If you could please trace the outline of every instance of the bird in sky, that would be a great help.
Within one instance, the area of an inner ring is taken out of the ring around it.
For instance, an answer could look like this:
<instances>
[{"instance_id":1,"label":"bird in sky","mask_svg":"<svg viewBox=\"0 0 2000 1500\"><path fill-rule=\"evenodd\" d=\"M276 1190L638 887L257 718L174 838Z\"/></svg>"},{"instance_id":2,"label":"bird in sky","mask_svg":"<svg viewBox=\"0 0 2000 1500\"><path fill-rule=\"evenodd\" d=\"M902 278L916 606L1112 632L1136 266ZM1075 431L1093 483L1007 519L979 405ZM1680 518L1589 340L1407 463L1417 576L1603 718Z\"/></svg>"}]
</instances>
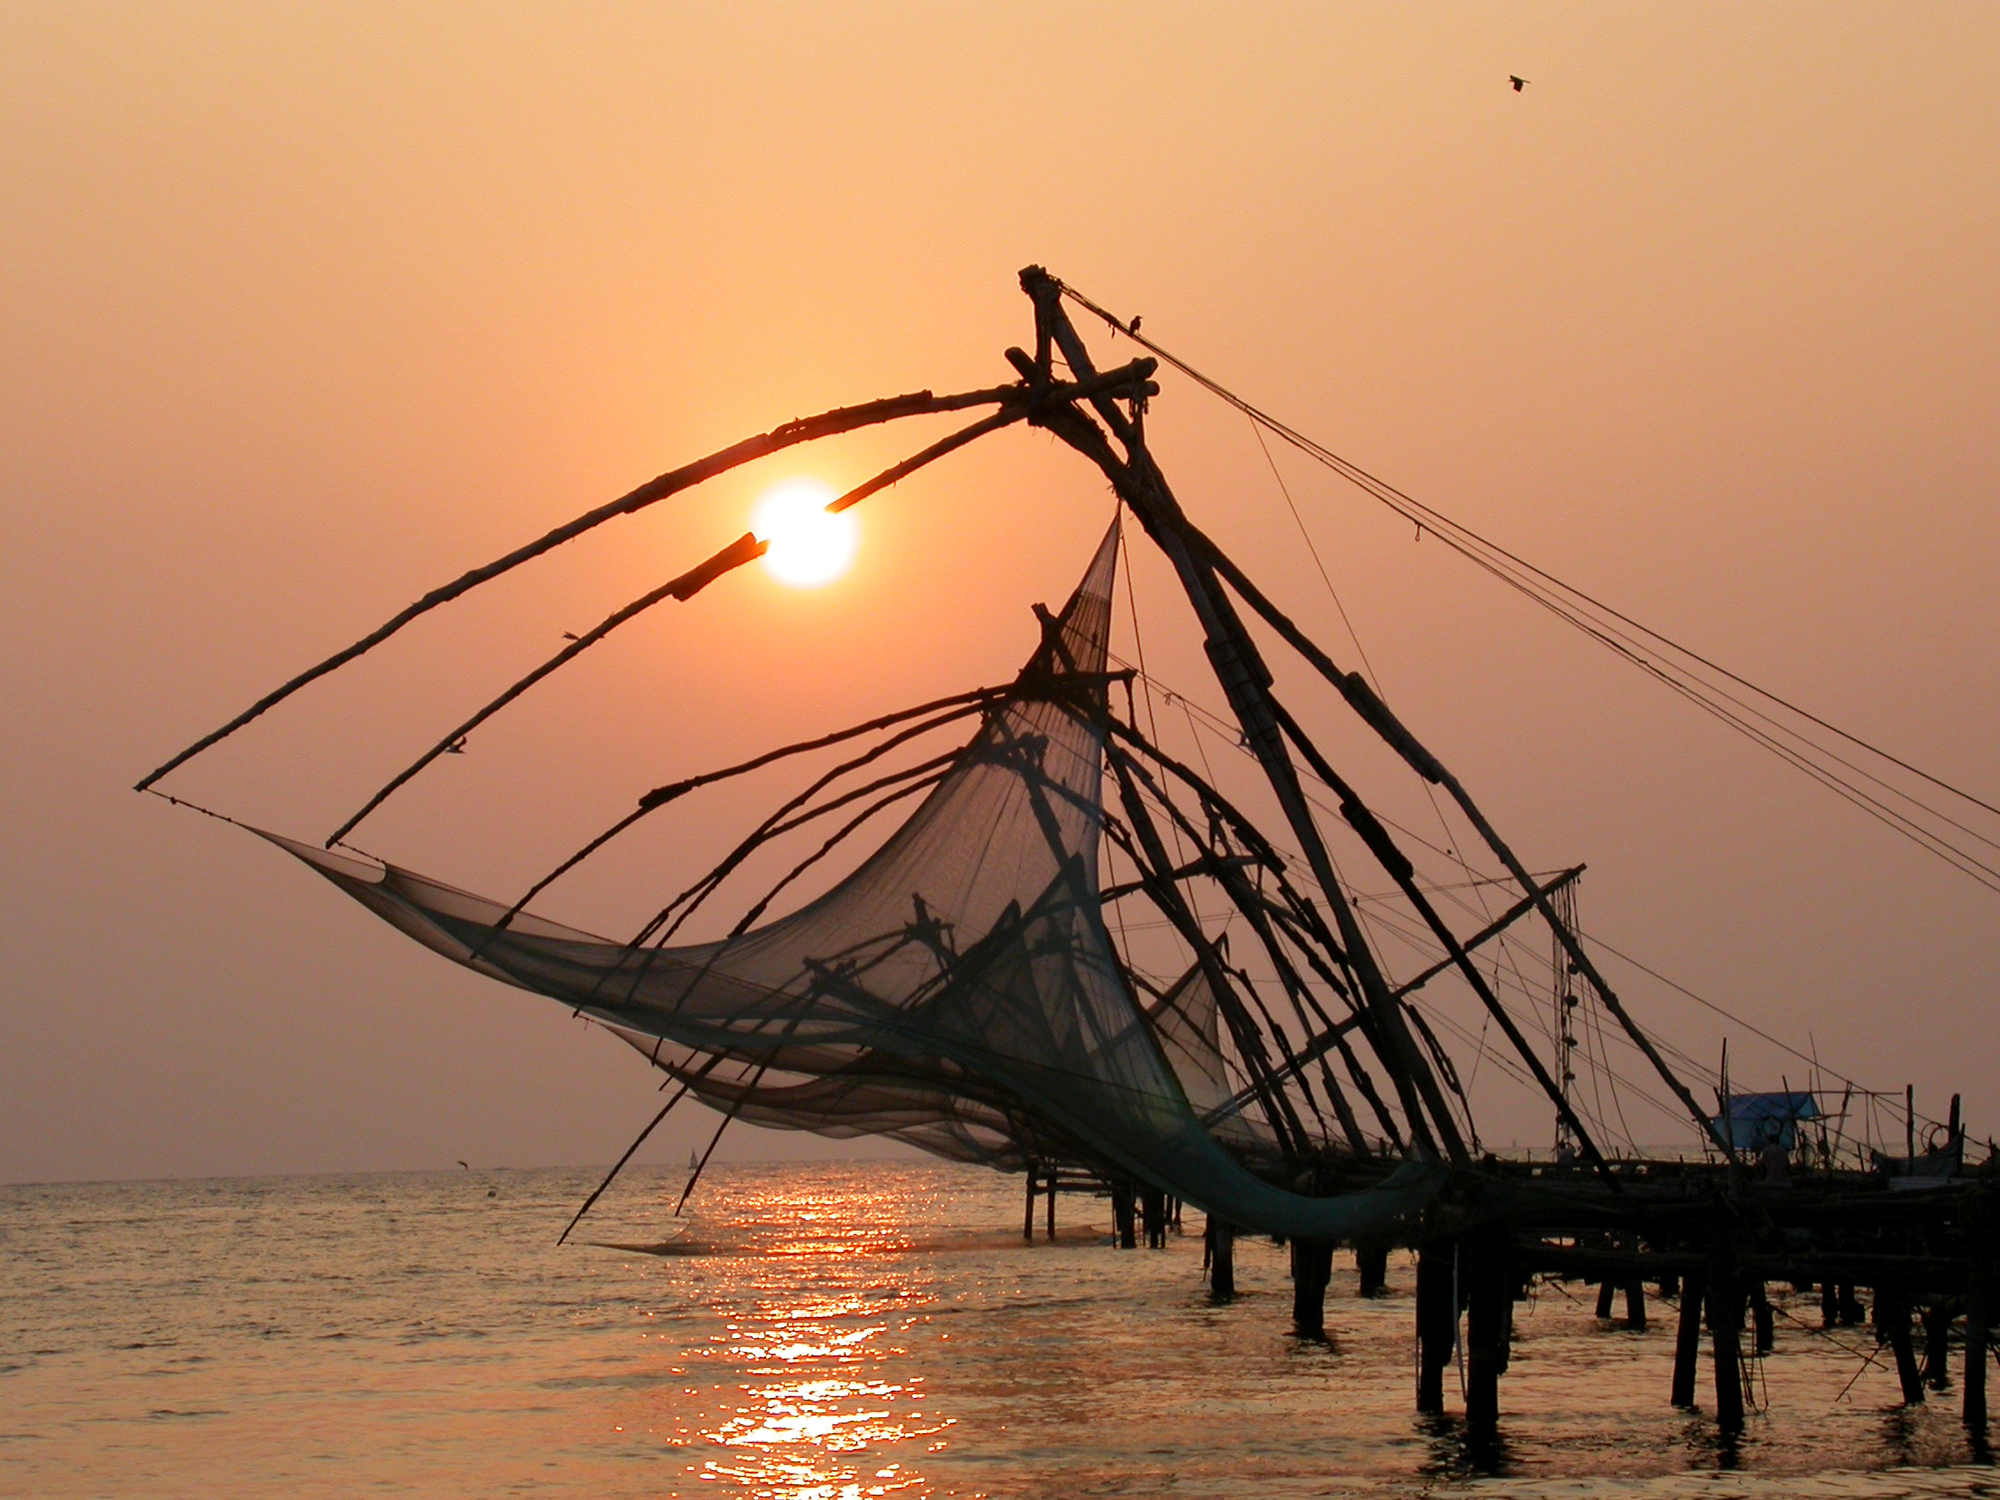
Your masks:
<instances>
[{"instance_id":1,"label":"bird in sky","mask_svg":"<svg viewBox=\"0 0 2000 1500\"><path fill-rule=\"evenodd\" d=\"M461 1159L456 1163L463 1168L469 1170L469 1164L465 1161Z\"/></svg>"},{"instance_id":2,"label":"bird in sky","mask_svg":"<svg viewBox=\"0 0 2000 1500\"><path fill-rule=\"evenodd\" d=\"M1515 92L1521 92L1529 81L1519 76L1510 75L1510 82Z\"/></svg>"},{"instance_id":3,"label":"bird in sky","mask_svg":"<svg viewBox=\"0 0 2000 1500\"><path fill-rule=\"evenodd\" d=\"M1128 332L1135 335L1139 332L1143 320L1141 315L1135 315L1132 319L1129 325Z\"/></svg>"}]
</instances>

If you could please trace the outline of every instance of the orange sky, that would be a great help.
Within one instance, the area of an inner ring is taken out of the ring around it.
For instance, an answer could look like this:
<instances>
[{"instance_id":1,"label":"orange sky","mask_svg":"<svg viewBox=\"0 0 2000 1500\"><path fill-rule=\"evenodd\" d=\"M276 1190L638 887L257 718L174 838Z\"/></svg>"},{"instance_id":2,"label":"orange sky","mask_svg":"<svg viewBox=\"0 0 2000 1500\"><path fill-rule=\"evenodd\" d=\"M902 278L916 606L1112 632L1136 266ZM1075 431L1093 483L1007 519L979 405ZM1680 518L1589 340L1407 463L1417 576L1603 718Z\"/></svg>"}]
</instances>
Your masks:
<instances>
[{"instance_id":1,"label":"orange sky","mask_svg":"<svg viewBox=\"0 0 2000 1500\"><path fill-rule=\"evenodd\" d=\"M0 1180L607 1160L649 1110L642 1068L555 1008L450 970L247 840L124 790L162 757L432 586L659 471L795 415L902 390L996 384L1031 325L1013 273L1038 260L1296 426L1625 610L1993 799L2000 448L2000 11L1989 5L1803 6L91 6L14 4L0 11L0 308L9 358L0 367L0 668L5 674ZM1731 737L1332 480L1293 466L1286 475L1389 694L1540 869L1588 859L1583 916L1593 931L1885 1086L1966 1092L1978 1133L1998 1132L2000 902ZM356 835L447 878L505 894L644 786L934 693L1004 678L1035 641L1028 603L1062 598L1110 514L1101 484L1044 436L1016 429L864 505L858 566L824 591L788 591L754 569L650 617ZM946 429L919 425L781 459L620 524L434 621L185 770L172 787L294 832L323 831L411 753L559 640L739 534L755 496L790 474L849 485ZM1151 432L1188 508L1313 628L1335 637L1330 605L1247 427L1180 383L1154 407ZM721 806L616 877L665 884L746 805ZM1653 1026L1708 1049L1716 1029L1663 992L1632 996ZM1156 670L1197 688L1199 659L1163 624ZM789 1152L798 1139L742 1131L737 1154ZM659 1146L670 1159L711 1127L691 1114ZM1165 574L1142 558L1139 599L1166 609ZM605 882L570 900L639 900Z\"/></svg>"}]
</instances>

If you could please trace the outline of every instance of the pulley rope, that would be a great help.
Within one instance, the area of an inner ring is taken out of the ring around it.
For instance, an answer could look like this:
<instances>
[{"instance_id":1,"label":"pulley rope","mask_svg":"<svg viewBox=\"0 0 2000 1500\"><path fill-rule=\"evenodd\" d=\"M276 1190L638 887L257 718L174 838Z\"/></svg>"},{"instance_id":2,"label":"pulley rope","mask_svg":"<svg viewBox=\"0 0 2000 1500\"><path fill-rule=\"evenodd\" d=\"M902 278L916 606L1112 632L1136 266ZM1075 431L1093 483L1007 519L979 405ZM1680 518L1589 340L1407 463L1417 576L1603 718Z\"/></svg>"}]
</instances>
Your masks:
<instances>
[{"instance_id":1,"label":"pulley rope","mask_svg":"<svg viewBox=\"0 0 2000 1500\"><path fill-rule=\"evenodd\" d=\"M1352 483L1424 532L1428 531L1470 561L1641 668L1929 852L1990 889L2000 891L2000 870L1909 814L1890 807L1820 761L1830 761L1929 817L1980 843L2000 849L2000 841L1972 828L1939 806L1855 763L1794 724L1788 724L1701 676L1701 669L1740 687L1764 702L1983 812L2000 816L2000 808L1731 670L1608 605L1402 491L1275 418L1185 362L1071 286L1062 285L1064 295L1275 436Z\"/></svg>"}]
</instances>

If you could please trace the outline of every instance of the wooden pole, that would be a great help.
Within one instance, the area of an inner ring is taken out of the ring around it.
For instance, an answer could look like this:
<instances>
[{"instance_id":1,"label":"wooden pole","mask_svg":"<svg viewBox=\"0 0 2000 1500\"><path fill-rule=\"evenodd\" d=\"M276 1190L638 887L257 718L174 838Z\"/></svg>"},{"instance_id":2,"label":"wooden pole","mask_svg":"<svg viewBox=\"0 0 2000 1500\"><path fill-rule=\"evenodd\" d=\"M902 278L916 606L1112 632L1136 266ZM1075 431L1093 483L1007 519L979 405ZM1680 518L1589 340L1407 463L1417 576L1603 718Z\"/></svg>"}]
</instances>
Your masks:
<instances>
[{"instance_id":1,"label":"wooden pole","mask_svg":"<svg viewBox=\"0 0 2000 1500\"><path fill-rule=\"evenodd\" d=\"M1976 1192L1971 1214L1974 1260L1968 1280L1967 1316L1962 1391L1964 1424L1976 1439L1985 1439L1988 1418L1986 1394L1988 1337L1995 1313L1993 1301L1992 1214L1984 1192Z\"/></svg>"},{"instance_id":2,"label":"wooden pole","mask_svg":"<svg viewBox=\"0 0 2000 1500\"><path fill-rule=\"evenodd\" d=\"M1874 1311L1878 1339L1887 1342L1892 1350L1904 1405L1910 1407L1925 1402L1925 1390L1913 1348L1910 1307L1904 1288L1893 1284L1875 1288Z\"/></svg>"},{"instance_id":3,"label":"wooden pole","mask_svg":"<svg viewBox=\"0 0 2000 1500\"><path fill-rule=\"evenodd\" d=\"M1210 1214L1207 1223L1206 1235L1208 1243L1211 1296L1216 1301L1232 1300L1236 1291L1233 1266L1234 1226Z\"/></svg>"},{"instance_id":4,"label":"wooden pole","mask_svg":"<svg viewBox=\"0 0 2000 1500\"><path fill-rule=\"evenodd\" d=\"M1415 1315L1418 1346L1418 1378L1416 1402L1418 1412L1433 1414L1444 1411L1443 1372L1450 1362L1457 1324L1454 1281L1453 1245L1438 1243L1419 1248Z\"/></svg>"},{"instance_id":5,"label":"wooden pole","mask_svg":"<svg viewBox=\"0 0 2000 1500\"><path fill-rule=\"evenodd\" d=\"M1766 1285L1762 1280L1754 1280L1749 1285L1749 1296L1754 1335L1754 1349L1759 1356L1771 1353L1774 1347L1775 1331L1775 1311L1769 1300Z\"/></svg>"},{"instance_id":6,"label":"wooden pole","mask_svg":"<svg viewBox=\"0 0 2000 1500\"><path fill-rule=\"evenodd\" d=\"M1026 1166L1026 1186L1023 1231L1023 1239L1032 1243L1034 1236L1034 1225L1037 1189L1037 1168L1031 1160Z\"/></svg>"},{"instance_id":7,"label":"wooden pole","mask_svg":"<svg viewBox=\"0 0 2000 1500\"><path fill-rule=\"evenodd\" d=\"M1358 1276L1358 1295L1365 1298L1381 1297L1385 1291L1389 1249L1385 1244L1363 1243L1356 1246L1355 1251Z\"/></svg>"},{"instance_id":8,"label":"wooden pole","mask_svg":"<svg viewBox=\"0 0 2000 1500\"><path fill-rule=\"evenodd\" d=\"M376 630L280 686L227 723L176 754L136 784L142 790L312 682L372 649L424 614L614 518L630 514L744 464L798 444L902 418L1025 400L1026 391L1020 384L942 397L923 391L797 419L653 479L625 495L548 532L541 537L426 594Z\"/></svg>"},{"instance_id":9,"label":"wooden pole","mask_svg":"<svg viewBox=\"0 0 2000 1500\"><path fill-rule=\"evenodd\" d=\"M1594 988L1602 1002L1688 1112L1695 1124L1728 1155L1734 1154L1719 1129L1695 1101L1693 1095L1630 1016L1578 940L1559 917L1543 891L1455 777L1403 725L1358 674L1343 672L1315 642L1270 602L1212 541L1188 524L1186 540L1228 583L1231 589L1344 696L1360 717L1422 777L1443 787L1541 913L1567 955Z\"/></svg>"},{"instance_id":10,"label":"wooden pole","mask_svg":"<svg viewBox=\"0 0 2000 1500\"><path fill-rule=\"evenodd\" d=\"M1134 1188L1130 1181L1115 1178L1111 1184L1111 1198L1117 1247L1121 1249L1133 1249L1137 1247L1134 1206Z\"/></svg>"},{"instance_id":11,"label":"wooden pole","mask_svg":"<svg viewBox=\"0 0 2000 1500\"><path fill-rule=\"evenodd\" d=\"M1051 1167L1046 1176L1046 1238L1052 1242L1057 1238L1056 1205L1059 1182L1059 1169Z\"/></svg>"},{"instance_id":12,"label":"wooden pole","mask_svg":"<svg viewBox=\"0 0 2000 1500\"><path fill-rule=\"evenodd\" d=\"M1647 1307L1643 1282L1635 1277L1624 1285L1625 1311L1625 1325L1628 1329L1643 1331L1648 1327Z\"/></svg>"},{"instance_id":13,"label":"wooden pole","mask_svg":"<svg viewBox=\"0 0 2000 1500\"><path fill-rule=\"evenodd\" d=\"M1925 1337L1923 1374L1926 1385L1932 1390L1943 1390L1949 1386L1948 1354L1949 1348L1949 1330L1953 1319L1949 1308L1936 1299L1923 1309L1922 1321Z\"/></svg>"},{"instance_id":14,"label":"wooden pole","mask_svg":"<svg viewBox=\"0 0 2000 1500\"><path fill-rule=\"evenodd\" d=\"M1116 457L1103 431L1069 401L1038 407L1029 417L1096 463L1173 566L1203 631L1206 655L1249 747L1257 759L1339 928L1342 946L1385 1045L1383 1059L1403 1100L1407 1126L1423 1151L1463 1164L1471 1160L1430 1066L1419 1051L1342 886L1272 710L1272 675L1208 562L1189 544L1193 530L1139 433L1108 397L1097 397L1092 407L1127 451L1125 462ZM1096 370L1062 307L1060 285L1038 266L1022 270L1021 285L1035 303L1039 329L1046 328L1081 384L1090 381ZM1035 368L1020 354L1016 366L1032 377Z\"/></svg>"},{"instance_id":15,"label":"wooden pole","mask_svg":"<svg viewBox=\"0 0 2000 1500\"><path fill-rule=\"evenodd\" d=\"M1691 1409L1695 1404L1695 1387L1697 1381L1703 1310L1706 1291L1706 1278L1703 1274L1691 1272L1684 1277L1681 1285L1671 1397L1671 1405Z\"/></svg>"},{"instance_id":16,"label":"wooden pole","mask_svg":"<svg viewBox=\"0 0 2000 1500\"><path fill-rule=\"evenodd\" d=\"M1331 1278L1333 1247L1331 1241L1295 1240L1292 1245L1294 1292L1293 1314L1295 1331L1301 1338L1315 1340L1324 1339L1324 1297Z\"/></svg>"},{"instance_id":17,"label":"wooden pole","mask_svg":"<svg viewBox=\"0 0 2000 1500\"><path fill-rule=\"evenodd\" d=\"M1466 1239L1467 1349L1466 1421L1470 1431L1489 1434L1496 1426L1499 1414L1499 1381L1509 1362L1512 1312L1511 1235L1500 1229L1489 1229Z\"/></svg>"},{"instance_id":18,"label":"wooden pole","mask_svg":"<svg viewBox=\"0 0 2000 1500\"><path fill-rule=\"evenodd\" d=\"M1149 1186L1141 1189L1140 1204L1145 1244L1148 1249L1165 1249L1167 1218L1167 1196L1159 1189Z\"/></svg>"},{"instance_id":19,"label":"wooden pole","mask_svg":"<svg viewBox=\"0 0 2000 1500\"><path fill-rule=\"evenodd\" d=\"M1745 1416L1740 1340L1744 1309L1744 1294L1732 1260L1727 1255L1715 1257L1710 1269L1708 1308L1717 1422L1720 1433L1732 1437L1743 1432Z\"/></svg>"}]
</instances>

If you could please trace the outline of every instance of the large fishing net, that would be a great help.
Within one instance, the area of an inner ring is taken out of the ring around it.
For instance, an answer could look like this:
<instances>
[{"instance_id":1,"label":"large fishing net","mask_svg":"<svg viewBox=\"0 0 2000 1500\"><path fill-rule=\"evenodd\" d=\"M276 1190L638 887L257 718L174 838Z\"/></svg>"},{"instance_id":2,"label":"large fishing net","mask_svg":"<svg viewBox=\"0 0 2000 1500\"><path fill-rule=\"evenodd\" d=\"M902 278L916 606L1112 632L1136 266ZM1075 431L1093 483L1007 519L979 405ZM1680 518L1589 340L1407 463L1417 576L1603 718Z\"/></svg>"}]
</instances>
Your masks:
<instances>
[{"instance_id":1,"label":"large fishing net","mask_svg":"<svg viewBox=\"0 0 2000 1500\"><path fill-rule=\"evenodd\" d=\"M276 841L417 941L476 971L559 1001L612 1029L714 1107L741 1119L837 1136L888 1135L949 1157L1006 1166L1034 1157L1075 1159L1173 1194L1240 1226L1305 1238L1345 1238L1415 1207L1431 1189L1430 1173L1409 1163L1379 1187L1323 1199L1283 1190L1245 1168L1261 1141L1230 1087L1211 993L1195 971L1156 1000L1142 1005L1105 927L1099 881L1110 601L1118 545L1115 523L1063 611L1046 619L1042 646L905 823L847 877L796 912L715 942L677 946L618 942L560 925L412 873L281 839Z\"/></svg>"}]
</instances>

